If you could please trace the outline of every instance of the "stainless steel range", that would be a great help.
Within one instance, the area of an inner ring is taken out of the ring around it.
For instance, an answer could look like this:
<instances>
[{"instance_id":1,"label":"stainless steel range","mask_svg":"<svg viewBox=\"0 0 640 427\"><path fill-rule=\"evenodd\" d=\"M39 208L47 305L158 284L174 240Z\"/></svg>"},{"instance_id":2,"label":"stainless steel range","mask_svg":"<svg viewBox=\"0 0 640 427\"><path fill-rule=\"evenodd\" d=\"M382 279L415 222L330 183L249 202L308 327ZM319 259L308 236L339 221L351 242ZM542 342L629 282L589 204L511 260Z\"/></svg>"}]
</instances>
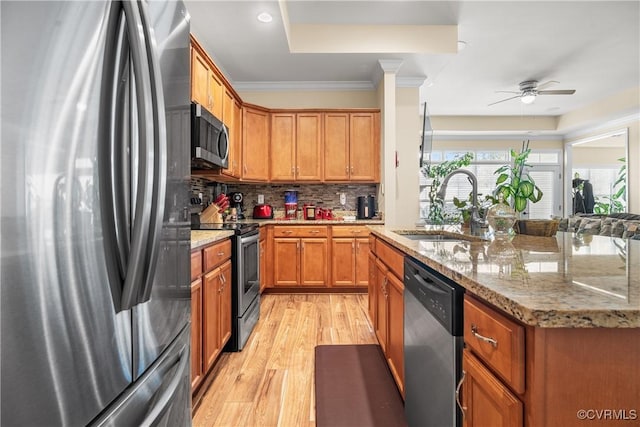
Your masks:
<instances>
[{"instance_id":1,"label":"stainless steel range","mask_svg":"<svg viewBox=\"0 0 640 427\"><path fill-rule=\"evenodd\" d=\"M192 229L201 230L234 230L234 235L232 239L232 264L233 268L232 279L233 283L232 292L232 336L225 350L232 351L238 351L242 350L259 319L260 303L259 288L259 225L251 223L231 223L213 224L206 223L202 224L192 225Z\"/></svg>"}]
</instances>

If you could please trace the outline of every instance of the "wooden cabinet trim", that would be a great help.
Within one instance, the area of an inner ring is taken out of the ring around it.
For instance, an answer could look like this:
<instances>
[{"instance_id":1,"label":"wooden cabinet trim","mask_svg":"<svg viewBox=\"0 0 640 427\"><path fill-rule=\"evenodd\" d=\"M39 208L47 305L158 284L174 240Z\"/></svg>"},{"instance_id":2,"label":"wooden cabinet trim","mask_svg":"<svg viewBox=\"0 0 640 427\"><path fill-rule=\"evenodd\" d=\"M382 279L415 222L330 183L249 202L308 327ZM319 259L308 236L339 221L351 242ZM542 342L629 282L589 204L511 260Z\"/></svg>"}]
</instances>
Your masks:
<instances>
[{"instance_id":1,"label":"wooden cabinet trim","mask_svg":"<svg viewBox=\"0 0 640 427\"><path fill-rule=\"evenodd\" d=\"M199 249L191 252L191 265L190 263L191 271L191 280L195 280L197 278L202 274L203 270L202 254L202 250Z\"/></svg>"},{"instance_id":2,"label":"wooden cabinet trim","mask_svg":"<svg viewBox=\"0 0 640 427\"><path fill-rule=\"evenodd\" d=\"M387 243L383 241L378 239L375 244L375 250L378 257L381 260L399 277L404 277L404 254L391 246Z\"/></svg>"},{"instance_id":3,"label":"wooden cabinet trim","mask_svg":"<svg viewBox=\"0 0 640 427\"><path fill-rule=\"evenodd\" d=\"M365 226L350 226L339 225L335 226L332 226L332 237L351 237L368 238L370 234L370 230Z\"/></svg>"},{"instance_id":4,"label":"wooden cabinet trim","mask_svg":"<svg viewBox=\"0 0 640 427\"><path fill-rule=\"evenodd\" d=\"M328 226L274 226L273 231L274 237L280 238L299 237L328 237Z\"/></svg>"}]
</instances>

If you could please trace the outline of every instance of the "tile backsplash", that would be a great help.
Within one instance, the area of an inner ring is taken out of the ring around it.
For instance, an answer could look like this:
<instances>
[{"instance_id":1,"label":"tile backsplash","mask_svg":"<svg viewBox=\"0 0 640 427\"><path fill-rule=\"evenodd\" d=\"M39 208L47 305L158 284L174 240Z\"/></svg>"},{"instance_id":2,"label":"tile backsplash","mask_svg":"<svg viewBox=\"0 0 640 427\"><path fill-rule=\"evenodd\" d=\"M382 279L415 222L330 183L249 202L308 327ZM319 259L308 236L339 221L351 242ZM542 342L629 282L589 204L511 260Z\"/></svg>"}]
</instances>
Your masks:
<instances>
[{"instance_id":1,"label":"tile backsplash","mask_svg":"<svg viewBox=\"0 0 640 427\"><path fill-rule=\"evenodd\" d=\"M336 210L356 211L356 196L377 195L377 184L247 184L227 184L226 193L239 192L244 193L244 204L245 212L250 216L254 206L258 203L258 194L264 195L264 203L272 205L277 215L279 211L284 211L284 195L285 191L293 190L298 192L298 204L300 209L306 203ZM191 177L191 188L193 197L197 197L199 193L203 193L205 203L212 200L214 196L225 190L225 185L210 182L198 177ZM340 203L340 193L346 193L346 203L343 208Z\"/></svg>"}]
</instances>

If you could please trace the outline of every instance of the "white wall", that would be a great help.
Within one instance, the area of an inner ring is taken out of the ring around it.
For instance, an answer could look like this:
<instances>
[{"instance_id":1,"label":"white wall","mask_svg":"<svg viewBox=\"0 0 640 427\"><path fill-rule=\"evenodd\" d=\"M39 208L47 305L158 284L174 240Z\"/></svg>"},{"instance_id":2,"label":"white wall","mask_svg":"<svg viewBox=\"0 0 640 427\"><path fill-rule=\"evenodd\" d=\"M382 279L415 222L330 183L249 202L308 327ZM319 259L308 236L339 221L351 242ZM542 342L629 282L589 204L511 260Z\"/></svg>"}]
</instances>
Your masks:
<instances>
[{"instance_id":1,"label":"white wall","mask_svg":"<svg viewBox=\"0 0 640 427\"><path fill-rule=\"evenodd\" d=\"M400 225L414 226L419 218L419 149L420 139L419 135L421 127L419 104L419 88L396 88L396 147L399 163L395 170L396 199L394 204L396 223Z\"/></svg>"}]
</instances>

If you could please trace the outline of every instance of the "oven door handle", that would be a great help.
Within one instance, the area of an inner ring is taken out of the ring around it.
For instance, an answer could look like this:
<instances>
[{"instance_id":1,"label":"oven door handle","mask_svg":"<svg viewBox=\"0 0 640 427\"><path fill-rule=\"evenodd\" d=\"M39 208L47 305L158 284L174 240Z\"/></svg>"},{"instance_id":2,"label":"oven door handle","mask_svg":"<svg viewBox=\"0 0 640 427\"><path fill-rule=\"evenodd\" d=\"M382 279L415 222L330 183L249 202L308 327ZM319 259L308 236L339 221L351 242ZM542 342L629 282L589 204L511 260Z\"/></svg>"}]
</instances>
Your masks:
<instances>
[{"instance_id":1,"label":"oven door handle","mask_svg":"<svg viewBox=\"0 0 640 427\"><path fill-rule=\"evenodd\" d=\"M260 233L256 232L251 234L243 236L240 236L240 243L243 245L248 244L259 241L259 234Z\"/></svg>"}]
</instances>

